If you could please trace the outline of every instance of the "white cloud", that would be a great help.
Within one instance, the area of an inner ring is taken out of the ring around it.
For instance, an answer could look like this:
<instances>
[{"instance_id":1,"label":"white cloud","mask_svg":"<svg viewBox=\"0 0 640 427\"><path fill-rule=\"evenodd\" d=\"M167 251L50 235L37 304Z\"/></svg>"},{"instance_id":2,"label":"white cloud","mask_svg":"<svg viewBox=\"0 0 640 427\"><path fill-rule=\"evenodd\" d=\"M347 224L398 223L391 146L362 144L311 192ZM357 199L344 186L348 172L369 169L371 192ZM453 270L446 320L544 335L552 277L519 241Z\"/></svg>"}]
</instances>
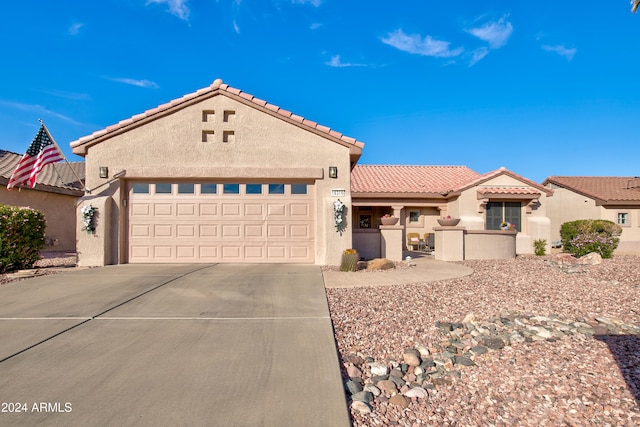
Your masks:
<instances>
[{"instance_id":1,"label":"white cloud","mask_svg":"<svg viewBox=\"0 0 640 427\"><path fill-rule=\"evenodd\" d=\"M238 34L240 34L240 29L235 19L233 21L233 25L234 31Z\"/></svg>"},{"instance_id":2,"label":"white cloud","mask_svg":"<svg viewBox=\"0 0 640 427\"><path fill-rule=\"evenodd\" d=\"M68 99L72 100L81 101L85 100L87 101L92 100L91 96L87 94L83 93L77 93L58 90L44 90L43 92L51 95L56 97Z\"/></svg>"},{"instance_id":3,"label":"white cloud","mask_svg":"<svg viewBox=\"0 0 640 427\"><path fill-rule=\"evenodd\" d=\"M38 115L49 115L76 125L80 125L82 124L74 120L69 117L51 110L45 107L38 104L27 104L16 102L0 100L0 105L7 106L11 108L29 112L34 113Z\"/></svg>"},{"instance_id":4,"label":"white cloud","mask_svg":"<svg viewBox=\"0 0 640 427\"><path fill-rule=\"evenodd\" d=\"M464 48L450 49L450 42L437 40L428 35L423 38L418 34L408 35L404 33L400 28L394 32L389 34L386 38L381 38L382 42L405 52L424 56L443 57L452 57L460 55Z\"/></svg>"},{"instance_id":5,"label":"white cloud","mask_svg":"<svg viewBox=\"0 0 640 427\"><path fill-rule=\"evenodd\" d=\"M140 80L128 78L113 78L107 77L108 80L139 87L155 89L159 88L159 85L152 81L146 80Z\"/></svg>"},{"instance_id":6,"label":"white cloud","mask_svg":"<svg viewBox=\"0 0 640 427\"><path fill-rule=\"evenodd\" d=\"M321 5L322 1L323 0L291 0L292 4L310 4L316 7L318 7Z\"/></svg>"},{"instance_id":7,"label":"white cloud","mask_svg":"<svg viewBox=\"0 0 640 427\"><path fill-rule=\"evenodd\" d=\"M187 21L189 17L190 10L187 4L188 0L147 0L146 4L166 4L170 10L168 12L182 20Z\"/></svg>"},{"instance_id":8,"label":"white cloud","mask_svg":"<svg viewBox=\"0 0 640 427\"><path fill-rule=\"evenodd\" d=\"M553 52L565 57L568 61L572 60L577 51L577 48L568 48L563 45L557 45L553 46L549 45L542 45L542 49L546 51Z\"/></svg>"},{"instance_id":9,"label":"white cloud","mask_svg":"<svg viewBox=\"0 0 640 427\"><path fill-rule=\"evenodd\" d=\"M336 55L332 57L330 61L324 63L327 65L331 67L339 68L354 67L365 67L366 65L367 64L350 63L346 63L342 62L339 55Z\"/></svg>"},{"instance_id":10,"label":"white cloud","mask_svg":"<svg viewBox=\"0 0 640 427\"><path fill-rule=\"evenodd\" d=\"M313 23L310 25L310 29L313 30L315 30L320 28L324 25L320 23Z\"/></svg>"},{"instance_id":11,"label":"white cloud","mask_svg":"<svg viewBox=\"0 0 640 427\"><path fill-rule=\"evenodd\" d=\"M496 21L489 22L479 27L466 30L467 32L484 41L489 43L489 46L493 49L499 48L505 45L513 32L513 27L511 23L506 20L507 16L505 16Z\"/></svg>"},{"instance_id":12,"label":"white cloud","mask_svg":"<svg viewBox=\"0 0 640 427\"><path fill-rule=\"evenodd\" d=\"M74 23L69 27L68 32L71 35L77 35L82 27L84 27L84 23Z\"/></svg>"},{"instance_id":13,"label":"white cloud","mask_svg":"<svg viewBox=\"0 0 640 427\"><path fill-rule=\"evenodd\" d=\"M489 49L485 47L481 47L481 48L476 49L472 52L472 56L470 61L469 62L469 67L473 66L474 65L485 57L489 53Z\"/></svg>"}]
</instances>

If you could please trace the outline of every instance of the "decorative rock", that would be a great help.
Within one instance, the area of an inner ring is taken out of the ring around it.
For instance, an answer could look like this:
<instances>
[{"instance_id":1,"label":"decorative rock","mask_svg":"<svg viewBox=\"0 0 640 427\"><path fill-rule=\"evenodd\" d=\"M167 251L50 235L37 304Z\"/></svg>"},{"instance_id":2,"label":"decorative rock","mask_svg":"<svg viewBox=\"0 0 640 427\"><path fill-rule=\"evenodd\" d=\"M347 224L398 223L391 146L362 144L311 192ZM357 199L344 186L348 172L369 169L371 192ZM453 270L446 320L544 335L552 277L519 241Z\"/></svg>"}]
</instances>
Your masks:
<instances>
[{"instance_id":1,"label":"decorative rock","mask_svg":"<svg viewBox=\"0 0 640 427\"><path fill-rule=\"evenodd\" d=\"M430 355L430 353L428 348L424 346L417 346L416 348L420 354L420 357L424 358Z\"/></svg>"},{"instance_id":2,"label":"decorative rock","mask_svg":"<svg viewBox=\"0 0 640 427\"><path fill-rule=\"evenodd\" d=\"M360 365L363 363L363 359L360 356L351 354L353 355L348 355L343 357L344 362L351 363L354 365Z\"/></svg>"},{"instance_id":3,"label":"decorative rock","mask_svg":"<svg viewBox=\"0 0 640 427\"><path fill-rule=\"evenodd\" d=\"M499 350L505 347L504 341L502 339L498 338L488 337L483 340L483 345L493 350Z\"/></svg>"},{"instance_id":4,"label":"decorative rock","mask_svg":"<svg viewBox=\"0 0 640 427\"><path fill-rule=\"evenodd\" d=\"M403 356L403 360L407 365L416 367L420 365L421 363L420 352L416 349L411 348L404 351Z\"/></svg>"},{"instance_id":5,"label":"decorative rock","mask_svg":"<svg viewBox=\"0 0 640 427\"><path fill-rule=\"evenodd\" d=\"M345 383L345 386L348 392L352 395L359 392L363 390L362 384L359 381L349 380Z\"/></svg>"},{"instance_id":6,"label":"decorative rock","mask_svg":"<svg viewBox=\"0 0 640 427\"><path fill-rule=\"evenodd\" d=\"M377 258L372 260L367 263L367 270L386 270L395 268L395 264L391 260L384 258Z\"/></svg>"},{"instance_id":7,"label":"decorative rock","mask_svg":"<svg viewBox=\"0 0 640 427\"><path fill-rule=\"evenodd\" d=\"M362 375L362 371L358 368L356 366L350 365L346 368L348 376L353 378L354 377L361 377Z\"/></svg>"},{"instance_id":8,"label":"decorative rock","mask_svg":"<svg viewBox=\"0 0 640 427\"><path fill-rule=\"evenodd\" d=\"M372 384L365 384L364 389L364 391L370 392L372 394L377 397L378 396L380 396L381 392L381 391L379 388Z\"/></svg>"},{"instance_id":9,"label":"decorative rock","mask_svg":"<svg viewBox=\"0 0 640 427\"><path fill-rule=\"evenodd\" d=\"M409 398L420 398L418 399L428 398L428 393L424 388L420 387L414 387L404 393L405 396Z\"/></svg>"},{"instance_id":10,"label":"decorative rock","mask_svg":"<svg viewBox=\"0 0 640 427\"><path fill-rule=\"evenodd\" d=\"M403 408L407 408L409 406L410 400L406 397L400 394L396 394L390 398L389 403L399 406Z\"/></svg>"},{"instance_id":11,"label":"decorative rock","mask_svg":"<svg viewBox=\"0 0 640 427\"><path fill-rule=\"evenodd\" d=\"M396 369L391 370L391 371L389 375L391 376L389 377L393 377L402 378L404 374L403 373L401 370L396 368Z\"/></svg>"},{"instance_id":12,"label":"decorative rock","mask_svg":"<svg viewBox=\"0 0 640 427\"><path fill-rule=\"evenodd\" d=\"M584 256L579 259L579 263L585 265L597 265L602 263L602 258L600 254L593 252Z\"/></svg>"},{"instance_id":13,"label":"decorative rock","mask_svg":"<svg viewBox=\"0 0 640 427\"><path fill-rule=\"evenodd\" d=\"M395 383L397 387L402 387L405 383L404 379L401 377L391 376L390 375L389 380Z\"/></svg>"},{"instance_id":14,"label":"decorative rock","mask_svg":"<svg viewBox=\"0 0 640 427\"><path fill-rule=\"evenodd\" d=\"M375 376L380 376L387 375L389 372L388 367L384 364L375 362L370 364L371 374Z\"/></svg>"},{"instance_id":15,"label":"decorative rock","mask_svg":"<svg viewBox=\"0 0 640 427\"><path fill-rule=\"evenodd\" d=\"M359 412L361 414L370 414L372 411L371 407L366 403L362 401L353 401L351 404L351 408L355 411Z\"/></svg>"},{"instance_id":16,"label":"decorative rock","mask_svg":"<svg viewBox=\"0 0 640 427\"><path fill-rule=\"evenodd\" d=\"M392 394L398 393L397 392L397 387L395 383L393 381L389 380L383 380L376 383L376 385L382 392L386 392Z\"/></svg>"},{"instance_id":17,"label":"decorative rock","mask_svg":"<svg viewBox=\"0 0 640 427\"><path fill-rule=\"evenodd\" d=\"M454 365L471 366L475 366L475 363L469 358L462 356L455 356L454 359Z\"/></svg>"},{"instance_id":18,"label":"decorative rock","mask_svg":"<svg viewBox=\"0 0 640 427\"><path fill-rule=\"evenodd\" d=\"M374 395L370 392L366 391L362 391L352 395L351 397L353 401L360 401L368 403L372 401L373 401Z\"/></svg>"}]
</instances>

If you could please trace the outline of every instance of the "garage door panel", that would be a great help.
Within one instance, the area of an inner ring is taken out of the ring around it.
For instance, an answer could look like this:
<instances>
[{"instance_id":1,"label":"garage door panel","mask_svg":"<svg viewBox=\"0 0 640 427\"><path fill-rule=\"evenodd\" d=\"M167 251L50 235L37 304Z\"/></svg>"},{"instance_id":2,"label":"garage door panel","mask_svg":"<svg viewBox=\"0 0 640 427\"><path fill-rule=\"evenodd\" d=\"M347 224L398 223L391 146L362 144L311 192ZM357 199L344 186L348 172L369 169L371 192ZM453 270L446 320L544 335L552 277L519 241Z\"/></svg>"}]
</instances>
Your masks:
<instances>
[{"instance_id":1,"label":"garage door panel","mask_svg":"<svg viewBox=\"0 0 640 427\"><path fill-rule=\"evenodd\" d=\"M178 224L176 227L176 236L179 238L192 238L196 236L196 225L194 224Z\"/></svg>"},{"instance_id":2,"label":"garage door panel","mask_svg":"<svg viewBox=\"0 0 640 427\"><path fill-rule=\"evenodd\" d=\"M153 209L155 217L156 216L169 216L173 215L173 204L171 203L156 203L154 204L153 205L154 209Z\"/></svg>"},{"instance_id":3,"label":"garage door panel","mask_svg":"<svg viewBox=\"0 0 640 427\"><path fill-rule=\"evenodd\" d=\"M239 203L223 203L222 206L222 213L223 217L236 217L240 216L241 212L241 204Z\"/></svg>"},{"instance_id":4,"label":"garage door panel","mask_svg":"<svg viewBox=\"0 0 640 427\"><path fill-rule=\"evenodd\" d=\"M196 207L195 203L178 203L177 206L177 216L180 217L191 217L195 216L196 208Z\"/></svg>"},{"instance_id":5,"label":"garage door panel","mask_svg":"<svg viewBox=\"0 0 640 427\"><path fill-rule=\"evenodd\" d=\"M199 213L201 217L213 217L217 216L218 208L218 204L216 203L202 203L200 204L199 205Z\"/></svg>"},{"instance_id":6,"label":"garage door panel","mask_svg":"<svg viewBox=\"0 0 640 427\"><path fill-rule=\"evenodd\" d=\"M201 194L196 183L194 194L176 193L174 183L173 194L129 194L129 262L291 262L310 263L314 261L315 244L314 233L315 227L313 186L309 194L294 195L288 190L283 194L245 194L241 185L240 194Z\"/></svg>"},{"instance_id":7,"label":"garage door panel","mask_svg":"<svg viewBox=\"0 0 640 427\"><path fill-rule=\"evenodd\" d=\"M131 205L131 216L134 217L146 217L150 215L151 209L150 204L148 203L136 203Z\"/></svg>"}]
</instances>

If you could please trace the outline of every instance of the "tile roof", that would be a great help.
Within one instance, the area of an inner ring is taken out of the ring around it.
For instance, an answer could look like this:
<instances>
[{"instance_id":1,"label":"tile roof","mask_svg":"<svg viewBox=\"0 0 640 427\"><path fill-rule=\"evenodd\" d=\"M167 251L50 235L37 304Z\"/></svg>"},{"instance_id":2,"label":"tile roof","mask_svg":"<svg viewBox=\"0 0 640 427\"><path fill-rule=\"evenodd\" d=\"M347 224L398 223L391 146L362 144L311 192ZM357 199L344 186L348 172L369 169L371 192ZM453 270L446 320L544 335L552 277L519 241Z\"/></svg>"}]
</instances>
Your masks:
<instances>
[{"instance_id":1,"label":"tile roof","mask_svg":"<svg viewBox=\"0 0 640 427\"><path fill-rule=\"evenodd\" d=\"M351 192L363 195L367 193L401 193L434 194L445 195L452 192L467 183L480 177L481 175L465 166L415 166L393 165L355 165L351 175Z\"/></svg>"},{"instance_id":2,"label":"tile roof","mask_svg":"<svg viewBox=\"0 0 640 427\"><path fill-rule=\"evenodd\" d=\"M554 194L552 190L530 180L503 167L492 171L491 171L480 176L475 180L468 182L458 189L459 192L475 186L479 186L483 183L488 181L501 175L507 175L523 183L524 185L518 187L522 188L531 187L539 190L539 193L519 193L522 194L539 194L543 192L548 196ZM491 186L494 188L513 188L513 186Z\"/></svg>"},{"instance_id":3,"label":"tile roof","mask_svg":"<svg viewBox=\"0 0 640 427\"><path fill-rule=\"evenodd\" d=\"M59 162L46 165L38 175L35 189L45 191L60 192L80 196L84 194L82 186L66 162ZM22 157L22 155L4 150L0 150L0 185L6 186L7 183ZM85 162L71 162L70 165L81 180L85 178Z\"/></svg>"},{"instance_id":4,"label":"tile roof","mask_svg":"<svg viewBox=\"0 0 640 427\"><path fill-rule=\"evenodd\" d=\"M223 83L221 79L216 79L211 85L156 107L95 132L70 143L74 153L81 155L86 154L86 147L99 142L102 138L117 134L145 122L165 115L169 112L220 94L230 97L287 121L291 123L338 142L352 148L351 152L359 157L364 143L313 121L306 119L240 90Z\"/></svg>"},{"instance_id":5,"label":"tile roof","mask_svg":"<svg viewBox=\"0 0 640 427\"><path fill-rule=\"evenodd\" d=\"M601 204L624 204L625 202L636 203L640 202L640 177L580 176L551 176L544 181L542 185L553 184L574 191L583 195L594 199Z\"/></svg>"},{"instance_id":6,"label":"tile roof","mask_svg":"<svg viewBox=\"0 0 640 427\"><path fill-rule=\"evenodd\" d=\"M493 194L516 195L539 195L542 193L537 190L530 187L520 187L504 186L502 187L479 187L477 192L481 194Z\"/></svg>"}]
</instances>

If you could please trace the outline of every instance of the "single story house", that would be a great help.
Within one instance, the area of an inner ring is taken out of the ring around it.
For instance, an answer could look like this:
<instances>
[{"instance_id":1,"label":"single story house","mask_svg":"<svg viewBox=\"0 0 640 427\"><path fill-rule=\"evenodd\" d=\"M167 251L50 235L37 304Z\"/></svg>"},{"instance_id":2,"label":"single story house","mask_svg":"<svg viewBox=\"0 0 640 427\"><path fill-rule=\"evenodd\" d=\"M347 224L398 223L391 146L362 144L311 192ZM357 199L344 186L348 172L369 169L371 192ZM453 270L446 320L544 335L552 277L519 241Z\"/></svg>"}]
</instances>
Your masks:
<instances>
[{"instance_id":1,"label":"single story house","mask_svg":"<svg viewBox=\"0 0 640 427\"><path fill-rule=\"evenodd\" d=\"M547 188L553 190L554 198L548 202L547 213L552 225L551 237L552 241L560 241L560 228L562 223L582 219L601 219L613 221L622 227L619 246L615 253L640 253L640 177L550 176L542 184Z\"/></svg>"},{"instance_id":2,"label":"single story house","mask_svg":"<svg viewBox=\"0 0 640 427\"><path fill-rule=\"evenodd\" d=\"M367 257L384 256L401 259L408 232L436 233L435 246L456 248L453 252L439 251L444 260L478 256L489 244L482 239L503 238L498 230L503 219L515 224L519 233L511 233L512 252L531 253L533 239L549 237L549 221L546 217L546 200L554 192L502 168L483 175L464 167L357 166L365 144L230 86L217 79L214 84L71 142L73 152L85 158L87 192L78 205L78 252L80 265L163 262L286 262L339 264L343 250L354 247ZM97 208L95 234L80 233L83 205ZM462 219L459 226L438 230L436 219L449 215ZM400 224L378 227L380 215L388 212L401 218ZM481 242L466 245L467 250L475 250L477 254L466 254L463 250L467 237Z\"/></svg>"},{"instance_id":3,"label":"single story house","mask_svg":"<svg viewBox=\"0 0 640 427\"><path fill-rule=\"evenodd\" d=\"M72 251L76 249L76 206L78 201L84 194L82 183L77 180L76 175L82 180L84 176L84 162L62 162L46 165L37 177L35 188L23 187L7 190L8 181L20 162L22 155L0 149L0 204L13 206L28 207L42 211L45 217L46 223L45 237L46 241L45 249L51 250Z\"/></svg>"}]
</instances>

